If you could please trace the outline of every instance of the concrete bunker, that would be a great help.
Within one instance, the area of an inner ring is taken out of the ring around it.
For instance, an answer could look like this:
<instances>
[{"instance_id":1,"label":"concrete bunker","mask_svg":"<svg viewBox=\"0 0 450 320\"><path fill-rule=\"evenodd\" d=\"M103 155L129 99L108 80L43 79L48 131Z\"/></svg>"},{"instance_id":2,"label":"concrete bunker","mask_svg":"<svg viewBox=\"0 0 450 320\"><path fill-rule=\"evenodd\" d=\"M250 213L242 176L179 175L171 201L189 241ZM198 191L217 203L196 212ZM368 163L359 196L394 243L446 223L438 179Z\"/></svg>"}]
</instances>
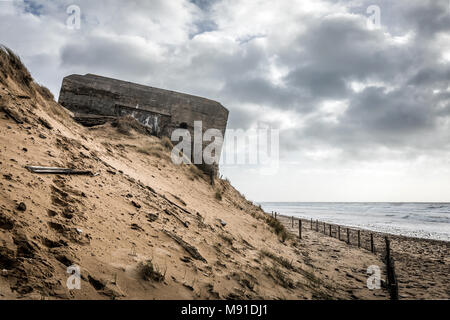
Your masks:
<instances>
[{"instance_id":1,"label":"concrete bunker","mask_svg":"<svg viewBox=\"0 0 450 320\"><path fill-rule=\"evenodd\" d=\"M74 119L85 126L93 126L105 123L118 117L129 116L133 117L143 125L149 128L154 135L171 137L173 130L180 128L189 130L190 134L194 136L194 121L201 121L203 134L207 129L218 129L224 137L228 119L229 111L218 102L200 97L119 80L91 74L81 75L75 75L66 76L63 80L59 97L59 103L74 113Z\"/></svg>"}]
</instances>

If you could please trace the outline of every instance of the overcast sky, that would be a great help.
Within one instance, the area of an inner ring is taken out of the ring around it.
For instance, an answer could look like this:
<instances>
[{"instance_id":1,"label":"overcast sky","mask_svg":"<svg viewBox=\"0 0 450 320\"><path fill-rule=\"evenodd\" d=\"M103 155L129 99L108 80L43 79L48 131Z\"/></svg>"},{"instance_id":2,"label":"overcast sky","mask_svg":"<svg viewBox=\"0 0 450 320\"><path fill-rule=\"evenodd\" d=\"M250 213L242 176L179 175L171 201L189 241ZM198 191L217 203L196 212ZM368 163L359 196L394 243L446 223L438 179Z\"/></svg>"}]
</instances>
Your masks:
<instances>
[{"instance_id":1,"label":"overcast sky","mask_svg":"<svg viewBox=\"0 0 450 320\"><path fill-rule=\"evenodd\" d=\"M250 166L222 167L221 172L250 199L257 201L450 201L450 4L448 0L362 1L283 1L185 0L115 1L111 0L81 1L0 1L0 42L18 52L37 81L47 86L57 97L64 75L93 73L206 97L219 101L230 110L229 128L250 129L262 124L279 130L280 164L277 174L264 175ZM81 9L80 29L69 29L66 24L68 6L75 4ZM367 8L374 5L380 9L380 26L373 25L377 13Z\"/></svg>"}]
</instances>

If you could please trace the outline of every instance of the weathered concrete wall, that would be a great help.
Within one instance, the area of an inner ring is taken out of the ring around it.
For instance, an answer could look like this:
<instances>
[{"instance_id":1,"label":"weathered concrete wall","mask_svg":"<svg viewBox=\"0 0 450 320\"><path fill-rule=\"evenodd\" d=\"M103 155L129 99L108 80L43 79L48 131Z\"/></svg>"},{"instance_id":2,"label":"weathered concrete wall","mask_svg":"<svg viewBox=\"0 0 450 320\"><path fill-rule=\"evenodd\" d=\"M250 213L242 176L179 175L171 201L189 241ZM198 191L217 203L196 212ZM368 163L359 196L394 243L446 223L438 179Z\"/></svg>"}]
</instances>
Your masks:
<instances>
[{"instance_id":1,"label":"weathered concrete wall","mask_svg":"<svg viewBox=\"0 0 450 320\"><path fill-rule=\"evenodd\" d=\"M225 135L229 111L219 103L208 99L199 97L132 83L90 74L85 75L71 75L64 78L59 98L59 102L68 109L79 115L120 116L131 115L143 124L152 128L154 134L170 136L174 129L186 126L193 138L194 121L202 121L203 133L208 129L219 129Z\"/></svg>"},{"instance_id":2,"label":"weathered concrete wall","mask_svg":"<svg viewBox=\"0 0 450 320\"><path fill-rule=\"evenodd\" d=\"M59 101L63 106L76 113L93 114L109 116L117 116L117 106L121 109L126 108L146 111L171 117L170 123L174 128L179 127L181 123L186 123L189 128L194 126L192 122L202 120L204 128L215 128L225 132L229 112L220 103L204 98L146 86L109 78L89 74L84 76L78 75L72 75L64 78L61 89Z\"/></svg>"},{"instance_id":3,"label":"weathered concrete wall","mask_svg":"<svg viewBox=\"0 0 450 320\"><path fill-rule=\"evenodd\" d=\"M126 106L115 104L115 115L120 117L127 116L131 116L147 127L150 127L154 135L159 136L170 136L171 124L171 116L154 111L145 110L138 108L133 108Z\"/></svg>"}]
</instances>

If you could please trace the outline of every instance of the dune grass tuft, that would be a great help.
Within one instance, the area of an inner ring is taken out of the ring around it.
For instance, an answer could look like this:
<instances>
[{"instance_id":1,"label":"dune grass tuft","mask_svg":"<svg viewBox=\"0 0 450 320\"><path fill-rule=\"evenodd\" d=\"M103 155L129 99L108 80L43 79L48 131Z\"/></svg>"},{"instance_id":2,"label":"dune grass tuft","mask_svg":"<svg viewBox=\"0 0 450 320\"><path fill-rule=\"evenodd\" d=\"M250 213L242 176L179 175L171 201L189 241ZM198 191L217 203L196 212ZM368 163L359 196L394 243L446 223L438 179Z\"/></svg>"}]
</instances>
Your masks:
<instances>
[{"instance_id":1,"label":"dune grass tuft","mask_svg":"<svg viewBox=\"0 0 450 320\"><path fill-rule=\"evenodd\" d=\"M195 180L195 179L199 179L203 178L204 173L195 165L194 164L190 164L189 166L189 170L192 178Z\"/></svg>"},{"instance_id":2,"label":"dune grass tuft","mask_svg":"<svg viewBox=\"0 0 450 320\"><path fill-rule=\"evenodd\" d=\"M218 189L216 189L215 196L215 197L218 201L222 201L222 191Z\"/></svg>"},{"instance_id":3,"label":"dune grass tuft","mask_svg":"<svg viewBox=\"0 0 450 320\"><path fill-rule=\"evenodd\" d=\"M286 240L290 238L290 235L282 223L278 220L273 217L270 216L266 216L266 223L272 228L275 233L276 234L281 237L281 241L284 243Z\"/></svg>"},{"instance_id":4,"label":"dune grass tuft","mask_svg":"<svg viewBox=\"0 0 450 320\"><path fill-rule=\"evenodd\" d=\"M268 276L272 278L283 287L286 288L294 289L295 285L293 281L279 268L275 266L264 266L264 270L267 274Z\"/></svg>"},{"instance_id":5,"label":"dune grass tuft","mask_svg":"<svg viewBox=\"0 0 450 320\"><path fill-rule=\"evenodd\" d=\"M172 151L174 146L173 145L172 141L168 137L164 136L161 139L161 143L164 148L168 151Z\"/></svg>"},{"instance_id":6,"label":"dune grass tuft","mask_svg":"<svg viewBox=\"0 0 450 320\"><path fill-rule=\"evenodd\" d=\"M274 254L269 251L265 250L261 250L261 254L271 259L279 264L289 270L294 270L294 268L292 262L285 258Z\"/></svg>"},{"instance_id":7,"label":"dune grass tuft","mask_svg":"<svg viewBox=\"0 0 450 320\"><path fill-rule=\"evenodd\" d=\"M142 134L151 134L151 130L140 123L134 118L130 116L124 116L126 117L121 117L112 122L112 126L115 127L118 132L125 135L130 135L132 130Z\"/></svg>"},{"instance_id":8,"label":"dune grass tuft","mask_svg":"<svg viewBox=\"0 0 450 320\"><path fill-rule=\"evenodd\" d=\"M33 79L28 69L24 65L21 60L19 56L15 54L12 50L4 46L0 46L0 79L3 83L6 78L10 77L23 86L29 90L32 83Z\"/></svg>"},{"instance_id":9,"label":"dune grass tuft","mask_svg":"<svg viewBox=\"0 0 450 320\"><path fill-rule=\"evenodd\" d=\"M41 95L44 99L50 100L54 100L54 96L48 88L42 85L37 85L37 90Z\"/></svg>"},{"instance_id":10,"label":"dune grass tuft","mask_svg":"<svg viewBox=\"0 0 450 320\"><path fill-rule=\"evenodd\" d=\"M156 264L153 263L152 260L148 260L144 262L141 262L138 266L138 270L140 275L143 280L150 281L160 282L164 281L166 272L166 269L163 273Z\"/></svg>"}]
</instances>

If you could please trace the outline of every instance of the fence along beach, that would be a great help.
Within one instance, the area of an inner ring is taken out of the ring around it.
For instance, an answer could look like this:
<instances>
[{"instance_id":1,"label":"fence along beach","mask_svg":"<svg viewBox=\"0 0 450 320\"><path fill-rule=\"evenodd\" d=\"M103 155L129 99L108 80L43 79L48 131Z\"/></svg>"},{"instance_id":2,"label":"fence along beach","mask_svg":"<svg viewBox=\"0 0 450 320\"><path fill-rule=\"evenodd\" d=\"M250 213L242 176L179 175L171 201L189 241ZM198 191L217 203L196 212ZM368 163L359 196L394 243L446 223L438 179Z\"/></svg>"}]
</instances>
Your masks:
<instances>
[{"instance_id":1,"label":"fence along beach","mask_svg":"<svg viewBox=\"0 0 450 320\"><path fill-rule=\"evenodd\" d=\"M450 261L448 253L450 242L430 239L425 239L389 234L341 225L331 224L315 219L305 219L282 215L275 211L268 214L279 220L291 234L299 239L301 254L307 255L310 260L331 279L336 279L336 286L350 285L353 298L359 298L357 293L367 289L366 280L371 276L366 271L373 264L380 268L383 288L372 290L373 298L400 299L450 299ZM357 278L357 285L353 280Z\"/></svg>"}]
</instances>

